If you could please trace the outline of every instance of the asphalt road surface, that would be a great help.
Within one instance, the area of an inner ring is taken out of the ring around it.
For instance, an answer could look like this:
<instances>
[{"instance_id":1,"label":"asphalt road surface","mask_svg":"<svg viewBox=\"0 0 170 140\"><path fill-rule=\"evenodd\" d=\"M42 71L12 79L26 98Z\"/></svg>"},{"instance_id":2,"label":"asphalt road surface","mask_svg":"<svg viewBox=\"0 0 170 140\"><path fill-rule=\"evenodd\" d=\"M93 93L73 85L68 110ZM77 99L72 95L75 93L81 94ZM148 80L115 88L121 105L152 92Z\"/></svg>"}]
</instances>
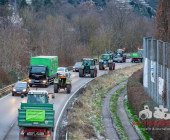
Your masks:
<instances>
[{"instance_id":1,"label":"asphalt road surface","mask_svg":"<svg viewBox=\"0 0 170 140\"><path fill-rule=\"evenodd\" d=\"M12 94L11 93L6 96L0 99L0 131L1 133L0 140L18 140L19 138L19 128L17 125L18 108L19 108L21 102L26 103L27 99L27 97L22 98L19 96L12 96ZM82 85L89 81L92 78L87 77L79 78L79 73L77 72L71 72L72 86L72 90L70 94L67 94L64 90L60 90L58 94L57 92L55 95L55 99L51 99L51 96L49 102L54 104L55 114L55 124L63 107L65 103L72 94ZM116 64L115 68L118 69L123 68L129 66L139 64L137 63L131 63L129 58L128 58L126 63L116 63ZM48 92L53 93L54 89L53 90L54 86L52 85L51 85L47 87L49 88L44 88L40 86L34 86L30 89L44 90L47 90ZM104 69L106 70L99 70L98 68L98 76L105 74L108 70L108 68ZM30 137L26 137L26 139L24 140L45 140L45 138L38 138Z\"/></svg>"}]
</instances>

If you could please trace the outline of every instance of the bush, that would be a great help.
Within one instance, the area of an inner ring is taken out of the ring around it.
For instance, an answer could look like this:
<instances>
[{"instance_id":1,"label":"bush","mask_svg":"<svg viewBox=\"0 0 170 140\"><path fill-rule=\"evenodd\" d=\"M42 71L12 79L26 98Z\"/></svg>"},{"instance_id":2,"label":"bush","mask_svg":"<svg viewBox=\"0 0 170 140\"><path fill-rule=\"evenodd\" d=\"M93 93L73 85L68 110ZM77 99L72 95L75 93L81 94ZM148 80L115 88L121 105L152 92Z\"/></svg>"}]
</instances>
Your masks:
<instances>
[{"instance_id":1,"label":"bush","mask_svg":"<svg viewBox=\"0 0 170 140\"><path fill-rule=\"evenodd\" d=\"M169 123L169 121L162 119L157 119L153 117L153 112L155 111L154 107L158 107L158 106L154 100L145 92L143 86L141 82L143 82L142 77L143 79L143 69L141 69L136 72L130 77L129 77L127 85L128 95L128 100L130 105L134 111L137 116L139 117L139 112L144 109L144 105L148 105L150 111L152 111L152 118L150 119L146 119L144 120L140 119L141 123L142 123L144 128L147 128L147 130L151 137L155 140L169 140L170 138L170 133L168 129L170 129ZM164 121L165 125L158 125L158 122L161 121L159 124L163 124Z\"/></svg>"}]
</instances>

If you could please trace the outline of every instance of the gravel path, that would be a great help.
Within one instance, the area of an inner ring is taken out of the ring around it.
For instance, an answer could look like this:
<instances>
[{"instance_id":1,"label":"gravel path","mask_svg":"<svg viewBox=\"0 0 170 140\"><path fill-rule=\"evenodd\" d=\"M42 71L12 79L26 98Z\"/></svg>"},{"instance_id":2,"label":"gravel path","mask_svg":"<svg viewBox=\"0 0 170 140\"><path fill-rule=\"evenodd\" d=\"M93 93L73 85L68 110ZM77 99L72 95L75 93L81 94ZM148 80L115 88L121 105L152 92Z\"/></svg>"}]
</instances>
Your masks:
<instances>
[{"instance_id":1,"label":"gravel path","mask_svg":"<svg viewBox=\"0 0 170 140\"><path fill-rule=\"evenodd\" d=\"M130 140L140 140L140 138L136 132L133 127L130 123L128 117L124 108L124 95L125 95L127 91L126 87L122 92L119 93L119 95L117 107L117 113L121 121L125 131Z\"/></svg>"},{"instance_id":2,"label":"gravel path","mask_svg":"<svg viewBox=\"0 0 170 140\"><path fill-rule=\"evenodd\" d=\"M123 85L127 83L127 81L126 81L122 83L121 83L118 85L117 85L111 90L107 93L104 100L103 99L102 112L102 121L104 128L105 128L108 140L120 140L119 136L117 132L113 126L114 126L112 118L110 112L110 108L109 103L110 105L110 99L112 95L116 92L116 90L123 86ZM124 101L124 95L126 92L126 90L124 90L120 93L118 101L118 108L117 112L122 122L122 124L130 140L140 140L140 139L136 132L133 128L133 127L130 123L127 115L124 109L124 104L123 99Z\"/></svg>"},{"instance_id":3,"label":"gravel path","mask_svg":"<svg viewBox=\"0 0 170 140\"><path fill-rule=\"evenodd\" d=\"M102 122L104 127L106 131L107 136L109 140L118 140L120 139L117 133L117 132L113 126L113 123L112 118L110 112L110 107L109 105L111 96L116 92L116 90L123 86L123 85L127 83L128 82L124 82L116 86L111 90L107 93L103 101L102 112Z\"/></svg>"}]
</instances>

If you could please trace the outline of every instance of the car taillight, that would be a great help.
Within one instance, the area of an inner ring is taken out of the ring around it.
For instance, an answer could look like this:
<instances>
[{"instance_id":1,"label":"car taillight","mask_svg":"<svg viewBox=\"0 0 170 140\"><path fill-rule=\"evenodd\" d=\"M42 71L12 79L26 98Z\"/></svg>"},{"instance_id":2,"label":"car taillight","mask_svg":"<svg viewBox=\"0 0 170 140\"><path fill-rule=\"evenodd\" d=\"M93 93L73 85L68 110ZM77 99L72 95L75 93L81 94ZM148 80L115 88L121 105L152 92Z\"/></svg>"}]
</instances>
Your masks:
<instances>
[{"instance_id":1,"label":"car taillight","mask_svg":"<svg viewBox=\"0 0 170 140\"><path fill-rule=\"evenodd\" d=\"M66 82L69 83L69 80Z\"/></svg>"},{"instance_id":2,"label":"car taillight","mask_svg":"<svg viewBox=\"0 0 170 140\"><path fill-rule=\"evenodd\" d=\"M57 82L57 80L54 81Z\"/></svg>"},{"instance_id":3,"label":"car taillight","mask_svg":"<svg viewBox=\"0 0 170 140\"><path fill-rule=\"evenodd\" d=\"M47 131L47 136L50 136L50 131Z\"/></svg>"},{"instance_id":4,"label":"car taillight","mask_svg":"<svg viewBox=\"0 0 170 140\"><path fill-rule=\"evenodd\" d=\"M21 133L24 133L24 130L21 130Z\"/></svg>"}]
</instances>

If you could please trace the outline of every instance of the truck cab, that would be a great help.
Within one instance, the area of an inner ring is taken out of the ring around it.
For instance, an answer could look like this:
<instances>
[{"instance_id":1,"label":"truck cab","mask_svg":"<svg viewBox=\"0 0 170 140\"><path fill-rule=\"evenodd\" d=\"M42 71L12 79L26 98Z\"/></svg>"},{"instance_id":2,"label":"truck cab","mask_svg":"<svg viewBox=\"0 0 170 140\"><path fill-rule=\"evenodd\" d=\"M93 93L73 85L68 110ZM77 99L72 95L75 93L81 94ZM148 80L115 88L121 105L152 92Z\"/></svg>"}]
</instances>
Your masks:
<instances>
[{"instance_id":1,"label":"truck cab","mask_svg":"<svg viewBox=\"0 0 170 140\"><path fill-rule=\"evenodd\" d=\"M30 87L34 84L38 84L38 85L42 84L42 85L47 83L47 78L46 80L47 74L48 69L47 66L39 65L32 65L28 67L29 75L29 82L28 80Z\"/></svg>"}]
</instances>

